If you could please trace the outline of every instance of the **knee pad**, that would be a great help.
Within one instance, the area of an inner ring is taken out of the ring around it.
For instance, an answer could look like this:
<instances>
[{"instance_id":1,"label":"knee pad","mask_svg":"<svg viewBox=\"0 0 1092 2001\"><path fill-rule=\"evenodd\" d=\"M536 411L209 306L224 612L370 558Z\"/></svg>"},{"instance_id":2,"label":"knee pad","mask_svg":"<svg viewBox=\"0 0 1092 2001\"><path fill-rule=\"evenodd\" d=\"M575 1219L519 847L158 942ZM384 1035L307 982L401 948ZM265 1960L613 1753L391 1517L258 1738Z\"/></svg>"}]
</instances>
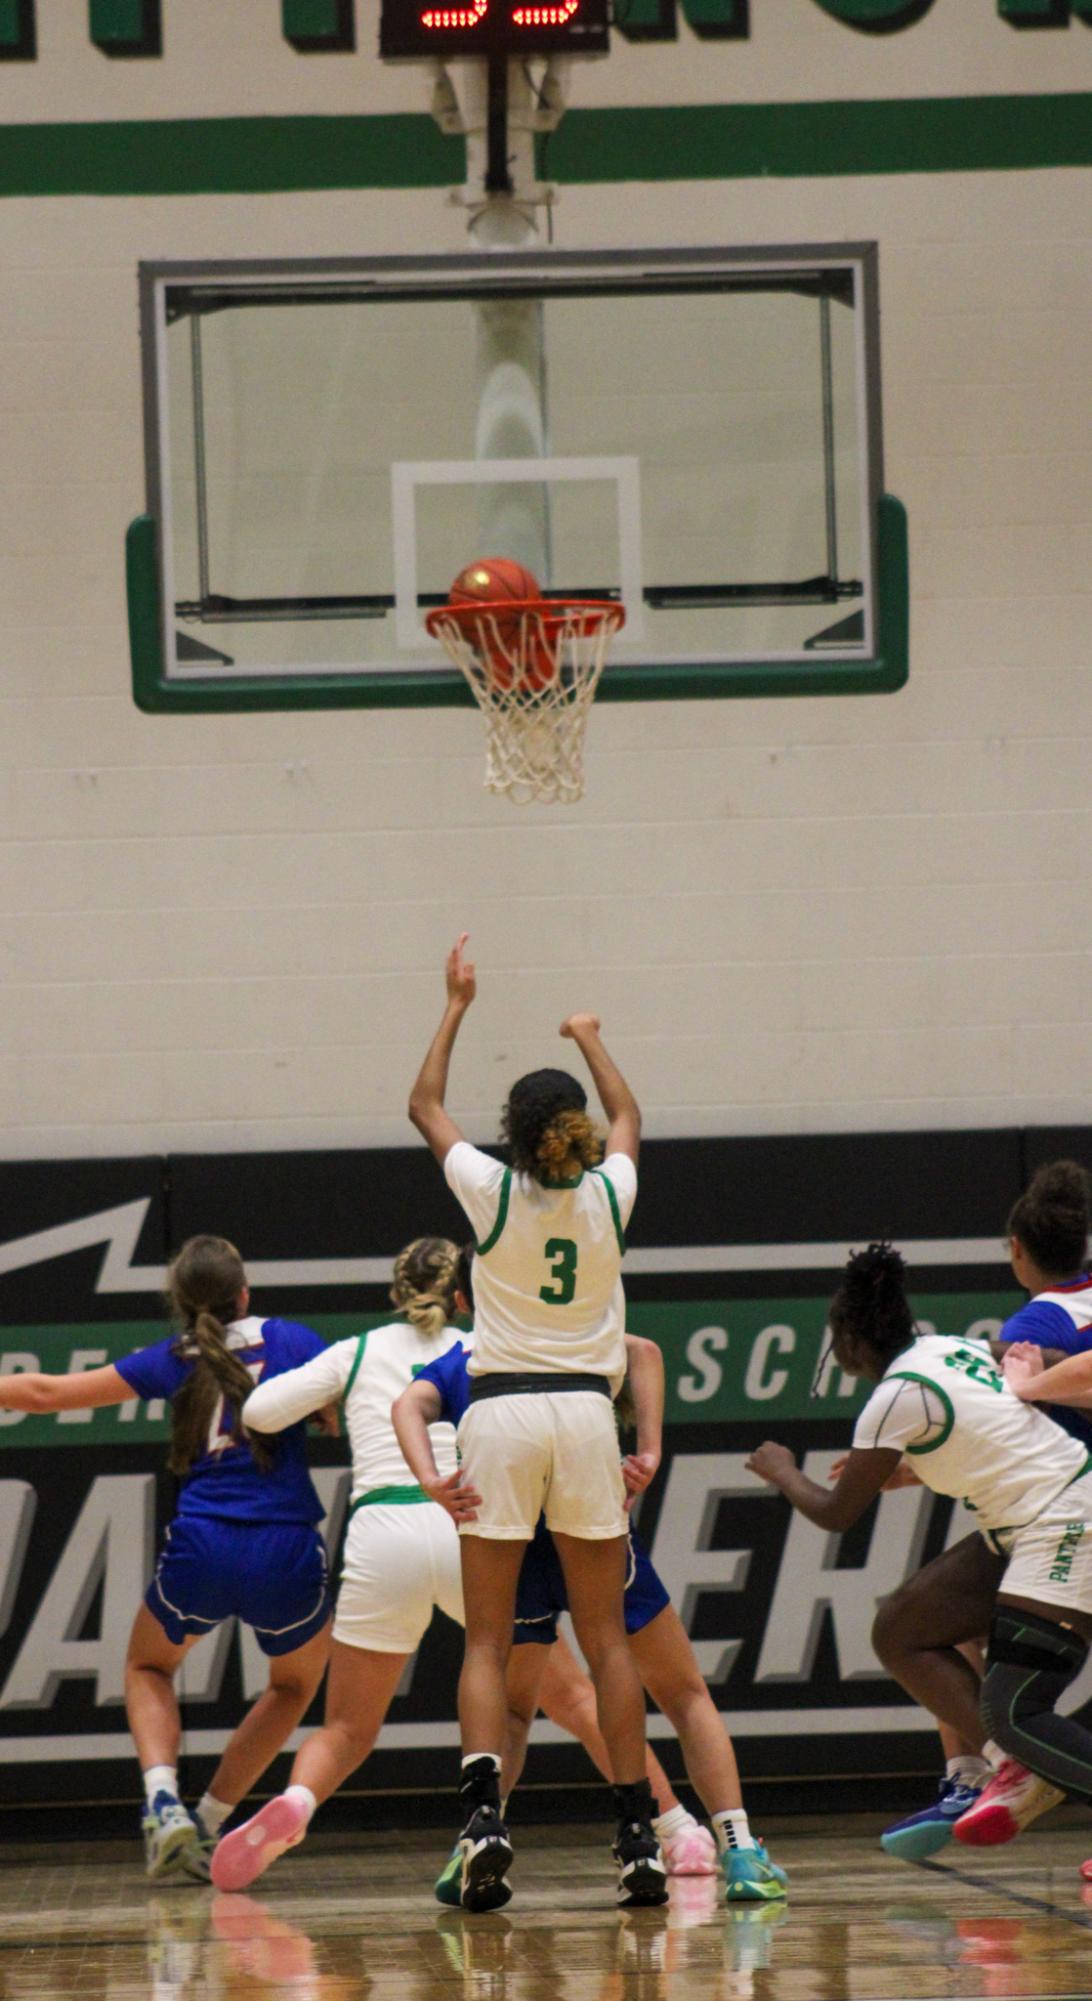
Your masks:
<instances>
[{"instance_id":1,"label":"knee pad","mask_svg":"<svg viewBox=\"0 0 1092 2001\"><path fill-rule=\"evenodd\" d=\"M1030 1718L1054 1710L1062 1694L1080 1673L1089 1652L1088 1644L1079 1635L1037 1615L1007 1607L999 1607L991 1621L985 1673L980 1699L981 1717L990 1736L1005 1749L1013 1725L1020 1725Z\"/></svg>"},{"instance_id":2,"label":"knee pad","mask_svg":"<svg viewBox=\"0 0 1092 2001\"><path fill-rule=\"evenodd\" d=\"M1089 1651L1089 1643L1071 1629L1033 1613L1009 1606L998 1606L990 1623L987 1654L987 1671L996 1664L1056 1675L1064 1674L1066 1686L1081 1671Z\"/></svg>"}]
</instances>

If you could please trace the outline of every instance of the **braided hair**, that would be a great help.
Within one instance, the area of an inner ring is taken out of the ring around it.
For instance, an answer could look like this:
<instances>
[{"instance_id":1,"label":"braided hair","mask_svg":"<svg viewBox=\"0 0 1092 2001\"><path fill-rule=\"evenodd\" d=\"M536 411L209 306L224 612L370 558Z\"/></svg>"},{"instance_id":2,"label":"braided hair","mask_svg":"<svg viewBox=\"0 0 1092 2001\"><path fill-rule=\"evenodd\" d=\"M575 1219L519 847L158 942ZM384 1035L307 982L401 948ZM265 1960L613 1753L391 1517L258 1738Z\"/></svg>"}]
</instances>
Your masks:
<instances>
[{"instance_id":1,"label":"braided hair","mask_svg":"<svg viewBox=\"0 0 1092 2001\"><path fill-rule=\"evenodd\" d=\"M1092 1187L1087 1171L1073 1160L1060 1160L1041 1166L1014 1205L1008 1217L1008 1234L1017 1240L1043 1275L1065 1280L1080 1273L1087 1267Z\"/></svg>"},{"instance_id":2,"label":"braided hair","mask_svg":"<svg viewBox=\"0 0 1092 2001\"><path fill-rule=\"evenodd\" d=\"M866 1348L877 1363L881 1375L893 1359L912 1342L917 1331L905 1288L906 1270L902 1256L888 1241L871 1242L865 1250L850 1254L842 1282L830 1305L829 1320L835 1353L840 1361L850 1347L857 1357Z\"/></svg>"},{"instance_id":3,"label":"braided hair","mask_svg":"<svg viewBox=\"0 0 1092 2001\"><path fill-rule=\"evenodd\" d=\"M227 1329L236 1318L239 1297L247 1282L241 1256L233 1244L218 1236L198 1235L185 1242L168 1269L166 1291L169 1307L179 1327L173 1350L181 1359L194 1362L191 1372L172 1400L168 1466L175 1475L185 1478L196 1459L207 1450L209 1431L220 1398L230 1419L232 1442L247 1444L262 1472L273 1466L273 1447L259 1435L246 1431L241 1422L241 1409L254 1384L243 1362L228 1346Z\"/></svg>"},{"instance_id":4,"label":"braided hair","mask_svg":"<svg viewBox=\"0 0 1092 2001\"><path fill-rule=\"evenodd\" d=\"M587 1112L587 1096L579 1081L563 1070L547 1068L523 1075L512 1087L501 1117L501 1141L508 1149L514 1170L542 1182L557 1178L561 1170L577 1162L581 1170L595 1166L604 1155L601 1135Z\"/></svg>"},{"instance_id":5,"label":"braided hair","mask_svg":"<svg viewBox=\"0 0 1092 2001\"><path fill-rule=\"evenodd\" d=\"M395 1263L390 1298L411 1325L427 1337L435 1336L454 1318L456 1310L454 1298L458 1277L460 1254L458 1246L449 1240L435 1237L425 1237L413 1241L399 1255Z\"/></svg>"}]
</instances>

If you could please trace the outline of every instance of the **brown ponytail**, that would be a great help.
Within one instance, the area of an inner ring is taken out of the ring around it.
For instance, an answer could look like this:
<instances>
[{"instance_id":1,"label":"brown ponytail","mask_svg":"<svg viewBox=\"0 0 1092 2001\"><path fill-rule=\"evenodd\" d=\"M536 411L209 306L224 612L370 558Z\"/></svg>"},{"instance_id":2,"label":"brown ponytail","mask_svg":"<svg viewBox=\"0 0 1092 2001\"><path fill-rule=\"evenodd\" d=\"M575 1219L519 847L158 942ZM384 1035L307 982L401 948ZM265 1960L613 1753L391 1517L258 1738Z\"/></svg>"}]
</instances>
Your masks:
<instances>
[{"instance_id":1,"label":"brown ponytail","mask_svg":"<svg viewBox=\"0 0 1092 2001\"><path fill-rule=\"evenodd\" d=\"M273 1462L273 1451L264 1437L245 1431L240 1421L240 1409L254 1386L248 1370L227 1344L227 1327L236 1317L238 1299L247 1282L240 1253L226 1239L201 1235L187 1241L170 1265L167 1277L167 1300L180 1328L174 1349L181 1359L194 1361L192 1371L172 1401L169 1469L182 1478L207 1449L208 1433L220 1397L232 1419L231 1437L235 1444L246 1443L261 1470L268 1471Z\"/></svg>"},{"instance_id":2,"label":"brown ponytail","mask_svg":"<svg viewBox=\"0 0 1092 2001\"><path fill-rule=\"evenodd\" d=\"M435 1337L456 1316L455 1293L458 1283L461 1253L453 1241L437 1238L423 1238L414 1241L401 1252L395 1264L390 1297L411 1325L427 1337Z\"/></svg>"}]
</instances>

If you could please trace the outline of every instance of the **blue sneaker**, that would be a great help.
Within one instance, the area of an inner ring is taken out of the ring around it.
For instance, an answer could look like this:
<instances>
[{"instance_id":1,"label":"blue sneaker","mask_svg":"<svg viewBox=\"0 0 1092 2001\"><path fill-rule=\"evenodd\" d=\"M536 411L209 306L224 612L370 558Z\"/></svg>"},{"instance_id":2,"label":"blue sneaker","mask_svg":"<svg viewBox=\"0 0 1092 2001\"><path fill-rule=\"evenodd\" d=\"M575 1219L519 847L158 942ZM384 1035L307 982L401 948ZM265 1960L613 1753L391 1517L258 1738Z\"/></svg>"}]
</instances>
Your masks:
<instances>
[{"instance_id":1,"label":"blue sneaker","mask_svg":"<svg viewBox=\"0 0 1092 2001\"><path fill-rule=\"evenodd\" d=\"M726 1848L719 1857L726 1884L726 1895L728 1903L745 1902L766 1902L786 1898L788 1880L786 1872L771 1861L763 1844L759 1842L751 1848Z\"/></svg>"},{"instance_id":2,"label":"blue sneaker","mask_svg":"<svg viewBox=\"0 0 1092 2001\"><path fill-rule=\"evenodd\" d=\"M936 1802L893 1825L881 1834L880 1841L884 1851L900 1859L915 1861L929 1857L944 1848L952 1838L955 1822L977 1802L982 1788L946 1778L940 1781Z\"/></svg>"},{"instance_id":3,"label":"blue sneaker","mask_svg":"<svg viewBox=\"0 0 1092 2001\"><path fill-rule=\"evenodd\" d=\"M198 1840L198 1831L193 1820L176 1796L161 1789L141 1819L145 1851L145 1874L151 1880L158 1880L174 1873L181 1860L182 1853Z\"/></svg>"}]
</instances>

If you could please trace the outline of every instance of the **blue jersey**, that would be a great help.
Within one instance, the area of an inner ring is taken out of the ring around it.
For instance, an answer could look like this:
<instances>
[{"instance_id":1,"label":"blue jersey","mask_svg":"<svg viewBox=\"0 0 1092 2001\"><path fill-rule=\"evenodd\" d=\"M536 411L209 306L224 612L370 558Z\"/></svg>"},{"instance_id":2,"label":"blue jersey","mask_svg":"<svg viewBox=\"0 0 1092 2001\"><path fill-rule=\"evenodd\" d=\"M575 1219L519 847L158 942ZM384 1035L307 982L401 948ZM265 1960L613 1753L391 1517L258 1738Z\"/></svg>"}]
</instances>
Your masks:
<instances>
[{"instance_id":1,"label":"blue jersey","mask_svg":"<svg viewBox=\"0 0 1092 2001\"><path fill-rule=\"evenodd\" d=\"M1059 1349L1065 1356L1085 1352L1092 1347L1092 1277L1083 1276L1035 1297L1003 1324L998 1339L1005 1344L1026 1340L1040 1347ZM1042 1405L1054 1421L1084 1444L1092 1448L1092 1413L1059 1404Z\"/></svg>"},{"instance_id":2,"label":"blue jersey","mask_svg":"<svg viewBox=\"0 0 1092 2001\"><path fill-rule=\"evenodd\" d=\"M549 1643L557 1637L557 1617L569 1607L563 1573L552 1536L541 1516L521 1569L517 1589L514 1638L517 1643ZM669 1597L652 1564L630 1530L630 1555L624 1601L624 1617L627 1634L640 1631L668 1605ZM469 1405L470 1383L467 1352L458 1341L445 1354L419 1371L416 1380L430 1383L440 1393L442 1420L457 1426Z\"/></svg>"},{"instance_id":3,"label":"blue jersey","mask_svg":"<svg viewBox=\"0 0 1092 2001\"><path fill-rule=\"evenodd\" d=\"M307 1462L305 1421L292 1425L269 1441L275 1457L269 1471L261 1470L246 1443L232 1440L232 1416L221 1398L214 1409L205 1452L195 1459L182 1482L178 1511L180 1517L215 1516L239 1521L316 1523L325 1512L310 1478ZM248 1317L227 1329L232 1351L248 1370L254 1383L297 1367L325 1350L325 1344L312 1328L285 1320ZM170 1336L115 1363L125 1382L144 1400L171 1400L192 1373L193 1361L177 1354L178 1336Z\"/></svg>"}]
</instances>

